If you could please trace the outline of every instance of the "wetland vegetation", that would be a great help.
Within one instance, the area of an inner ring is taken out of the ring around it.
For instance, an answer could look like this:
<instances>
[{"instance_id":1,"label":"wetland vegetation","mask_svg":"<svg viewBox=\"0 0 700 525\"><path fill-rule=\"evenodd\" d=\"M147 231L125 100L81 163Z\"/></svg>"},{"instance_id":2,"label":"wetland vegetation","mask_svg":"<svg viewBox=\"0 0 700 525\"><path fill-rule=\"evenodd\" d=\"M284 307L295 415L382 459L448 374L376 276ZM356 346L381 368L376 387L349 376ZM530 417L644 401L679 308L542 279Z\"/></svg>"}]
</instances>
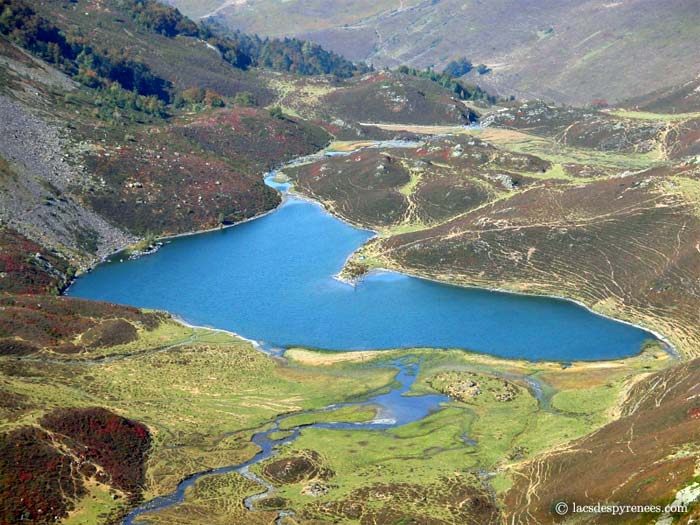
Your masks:
<instances>
[{"instance_id":1,"label":"wetland vegetation","mask_svg":"<svg viewBox=\"0 0 700 525\"><path fill-rule=\"evenodd\" d=\"M618 103L590 99L602 84L600 76L575 77L617 50L644 41L625 38L610 48L606 30L575 39L557 24L569 3L553 8L554 21L530 28L519 16L509 17L536 40L540 57L563 42L577 42L584 58L569 69L570 100L593 102L575 107L494 95L505 66L472 48L458 53L488 64L461 77L416 65L381 70L348 61L314 43L231 32L217 22L194 23L175 9L149 0L0 0L0 523L134 524L433 525L554 523L553 500L666 504L693 489L699 462L700 276L700 80L696 78ZM437 15L456 1L395 3L391 20ZM649 90L666 77L652 68L633 75L605 75L615 94L630 77ZM353 2L373 20L366 44L386 25L386 2ZM578 515L577 523L654 523L659 513L630 516ZM598 25L627 20L628 4L591 5ZM685 7L674 6L684 26L664 33L676 43L695 26ZM256 2L301 23L295 2ZM550 71L526 66L528 89L541 89ZM698 521L700 507L693 503L686 514L663 517L681 525ZM369 27L345 12L343 34L356 35ZM504 35L478 39L492 48ZM650 22L647 10L628 19ZM573 33L591 24L582 15ZM102 267L96 263L130 246Z\"/></svg>"}]
</instances>

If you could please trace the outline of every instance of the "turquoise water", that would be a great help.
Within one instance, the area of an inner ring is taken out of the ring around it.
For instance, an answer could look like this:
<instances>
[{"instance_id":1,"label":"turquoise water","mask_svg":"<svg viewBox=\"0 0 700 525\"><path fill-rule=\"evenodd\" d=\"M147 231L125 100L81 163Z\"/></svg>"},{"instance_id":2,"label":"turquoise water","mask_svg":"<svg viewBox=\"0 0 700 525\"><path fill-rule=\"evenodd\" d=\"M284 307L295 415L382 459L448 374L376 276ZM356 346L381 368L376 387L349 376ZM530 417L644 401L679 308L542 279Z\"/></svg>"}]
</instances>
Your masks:
<instances>
[{"instance_id":1,"label":"turquoise water","mask_svg":"<svg viewBox=\"0 0 700 525\"><path fill-rule=\"evenodd\" d=\"M372 236L371 232L358 230L327 214L319 205L292 197L272 214L232 228L173 240L155 254L131 261L105 263L76 281L67 295L167 310L194 324L212 326L234 331L246 337L279 347L298 345L336 350L380 349L402 347L460 348L511 358L570 360L593 360L615 358L638 353L644 341L655 337L643 330L595 315L574 303L548 298L531 297L449 286L390 272L372 274L354 288L331 277L340 270L347 256Z\"/></svg>"}]
</instances>

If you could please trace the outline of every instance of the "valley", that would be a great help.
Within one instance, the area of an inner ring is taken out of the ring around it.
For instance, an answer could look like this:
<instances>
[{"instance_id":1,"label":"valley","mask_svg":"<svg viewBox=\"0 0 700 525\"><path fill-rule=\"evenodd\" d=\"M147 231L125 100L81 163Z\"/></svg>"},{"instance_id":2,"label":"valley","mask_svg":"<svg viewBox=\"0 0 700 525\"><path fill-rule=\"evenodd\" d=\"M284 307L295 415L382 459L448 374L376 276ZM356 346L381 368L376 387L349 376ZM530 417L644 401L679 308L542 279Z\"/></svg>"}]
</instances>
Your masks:
<instances>
[{"instance_id":1,"label":"valley","mask_svg":"<svg viewBox=\"0 0 700 525\"><path fill-rule=\"evenodd\" d=\"M195 22L163 4L125 0L0 1L0 524L369 524L694 523L700 512L694 500L684 514L556 515L556 501L667 505L698 481L698 350L700 346L700 101L696 71L674 61L673 74L651 76L665 56L657 53L630 89L627 59L594 37L585 55L593 68L618 67L617 80L600 84L611 104L591 103L589 66L567 70L559 83L528 63L511 81L493 57L541 50L587 28L560 30L572 7L597 16L602 7L594 2L565 2L546 15L553 28L532 44L529 24L515 43L494 42L490 55L470 43L474 57L495 71L463 78L405 67L382 69L354 63L307 42L226 31L231 12L246 31L282 35L271 23L293 15L298 34L334 47L338 33L372 48L378 64L421 66L454 58L437 43L422 56L385 33L386 19L429 37L429 29L453 2L350 2L341 10L319 4L300 11L296 2L181 3L182 10L198 17L216 11L217 21ZM681 1L672 11L669 49L687 49L694 12ZM632 4L612 9L611 20L628 20ZM356 35L376 27L383 45ZM472 10L475 35L488 17ZM639 23L656 25L652 10L642 10ZM528 100L533 93L577 106ZM276 16L257 18L264 3ZM620 54L636 56L623 38Z\"/></svg>"},{"instance_id":2,"label":"valley","mask_svg":"<svg viewBox=\"0 0 700 525\"><path fill-rule=\"evenodd\" d=\"M309 39L354 60L366 61L378 67L407 65L422 69L430 66L440 71L450 62L465 56L475 67L464 78L504 97L535 98L580 105L603 101L612 105L695 80L698 75L696 57L698 52L697 31L699 14L695 3L687 0L633 0L612 2L597 0L568 0L559 2L500 0L486 2L453 0L384 0L380 1L346 0L332 4L318 0L252 0L241 2L212 1L211 6L190 0L172 0L174 5L193 17L210 17L231 28L268 36L293 36ZM477 64L486 64L491 72L479 74Z\"/></svg>"}]
</instances>

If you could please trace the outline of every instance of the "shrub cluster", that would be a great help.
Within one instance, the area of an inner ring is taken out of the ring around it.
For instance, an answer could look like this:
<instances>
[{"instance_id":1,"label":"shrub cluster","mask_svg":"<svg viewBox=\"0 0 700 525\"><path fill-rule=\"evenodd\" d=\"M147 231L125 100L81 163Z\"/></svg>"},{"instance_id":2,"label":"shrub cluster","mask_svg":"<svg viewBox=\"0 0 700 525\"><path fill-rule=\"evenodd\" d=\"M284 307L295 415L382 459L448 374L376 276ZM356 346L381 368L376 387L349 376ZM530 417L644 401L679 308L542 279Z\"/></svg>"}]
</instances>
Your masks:
<instances>
[{"instance_id":1,"label":"shrub cluster","mask_svg":"<svg viewBox=\"0 0 700 525\"><path fill-rule=\"evenodd\" d=\"M420 70L403 65L398 68L398 72L404 74L427 79L440 85L441 86L450 90L458 97L462 100L484 101L493 104L497 102L497 97L489 94L478 86L469 85L465 84L448 72L439 73L429 68L424 70Z\"/></svg>"}]
</instances>

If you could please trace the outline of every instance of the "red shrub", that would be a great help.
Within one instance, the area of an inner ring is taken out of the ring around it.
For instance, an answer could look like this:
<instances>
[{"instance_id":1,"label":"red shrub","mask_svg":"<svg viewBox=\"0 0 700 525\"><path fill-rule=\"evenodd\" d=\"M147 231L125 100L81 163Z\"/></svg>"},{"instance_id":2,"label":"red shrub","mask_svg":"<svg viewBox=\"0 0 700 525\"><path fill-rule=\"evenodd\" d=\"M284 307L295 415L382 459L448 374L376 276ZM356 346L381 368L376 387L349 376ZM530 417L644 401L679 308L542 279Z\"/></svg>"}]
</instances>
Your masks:
<instances>
[{"instance_id":1,"label":"red shrub","mask_svg":"<svg viewBox=\"0 0 700 525\"><path fill-rule=\"evenodd\" d=\"M145 426L117 415L103 408L89 408L87 409L65 409L57 410L42 418L41 422L44 427L69 438L75 451L84 451L86 458L100 465L111 478L111 484L127 492L138 493L142 487L144 476L144 463L150 444L150 434Z\"/></svg>"},{"instance_id":2,"label":"red shrub","mask_svg":"<svg viewBox=\"0 0 700 525\"><path fill-rule=\"evenodd\" d=\"M82 481L73 477L71 469L71 459L52 446L50 437L44 432L32 427L26 427L0 436L0 515L0 525L11 525L22 522L41 523L55 522L55 516L64 517L72 507L71 500L85 492Z\"/></svg>"}]
</instances>

